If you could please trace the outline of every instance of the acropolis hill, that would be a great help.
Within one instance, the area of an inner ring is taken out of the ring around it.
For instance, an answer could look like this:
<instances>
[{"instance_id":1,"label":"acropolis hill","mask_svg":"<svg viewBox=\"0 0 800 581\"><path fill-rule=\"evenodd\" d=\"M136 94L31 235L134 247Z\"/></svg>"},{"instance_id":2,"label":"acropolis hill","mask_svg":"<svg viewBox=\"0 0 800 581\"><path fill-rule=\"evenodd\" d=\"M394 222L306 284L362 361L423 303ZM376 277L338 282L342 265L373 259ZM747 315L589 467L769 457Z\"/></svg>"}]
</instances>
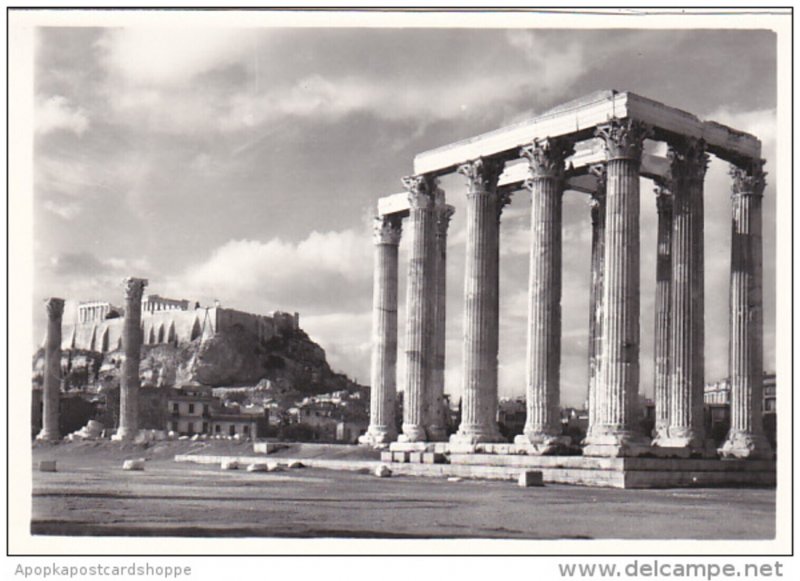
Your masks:
<instances>
[{"instance_id":1,"label":"acropolis hill","mask_svg":"<svg viewBox=\"0 0 800 581\"><path fill-rule=\"evenodd\" d=\"M171 387L189 383L198 383L215 387L240 387L254 386L263 380L268 380L289 390L304 393L318 393L358 387L343 375L334 373L327 362L324 349L309 338L299 325L299 314L277 311L266 315L254 314L216 305L207 307L184 300L169 299L151 293L142 299L141 314L142 347L140 373L142 387ZM65 380L62 390L76 390L118 386L121 361L123 357L122 339L125 316L124 308L105 302L81 302L74 316L65 315L63 325L61 366ZM34 384L41 383L44 365L42 349L34 357Z\"/></svg>"}]
</instances>

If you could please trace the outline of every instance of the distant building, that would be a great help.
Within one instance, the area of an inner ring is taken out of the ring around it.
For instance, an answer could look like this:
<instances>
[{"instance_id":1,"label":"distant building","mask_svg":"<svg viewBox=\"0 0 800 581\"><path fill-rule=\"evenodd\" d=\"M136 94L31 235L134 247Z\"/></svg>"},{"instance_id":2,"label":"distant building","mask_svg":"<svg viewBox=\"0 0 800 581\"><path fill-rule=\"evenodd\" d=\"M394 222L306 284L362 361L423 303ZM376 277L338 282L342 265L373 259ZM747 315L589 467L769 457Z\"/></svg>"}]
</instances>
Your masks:
<instances>
[{"instance_id":1,"label":"distant building","mask_svg":"<svg viewBox=\"0 0 800 581\"><path fill-rule=\"evenodd\" d=\"M731 402L731 391L729 378L726 378L716 382L706 384L704 391L704 403L707 405L725 405L729 406ZM776 413L776 373L765 373L763 377L762 413Z\"/></svg>"},{"instance_id":2,"label":"distant building","mask_svg":"<svg viewBox=\"0 0 800 581\"><path fill-rule=\"evenodd\" d=\"M258 437L258 421L268 413L261 407L260 414L255 410L250 410L243 413L238 407L230 408L223 406L221 401L212 395L212 387L192 384L171 391L167 399L168 416L166 429L180 435L191 436L197 434L232 437L237 436L246 439L254 439Z\"/></svg>"}]
</instances>

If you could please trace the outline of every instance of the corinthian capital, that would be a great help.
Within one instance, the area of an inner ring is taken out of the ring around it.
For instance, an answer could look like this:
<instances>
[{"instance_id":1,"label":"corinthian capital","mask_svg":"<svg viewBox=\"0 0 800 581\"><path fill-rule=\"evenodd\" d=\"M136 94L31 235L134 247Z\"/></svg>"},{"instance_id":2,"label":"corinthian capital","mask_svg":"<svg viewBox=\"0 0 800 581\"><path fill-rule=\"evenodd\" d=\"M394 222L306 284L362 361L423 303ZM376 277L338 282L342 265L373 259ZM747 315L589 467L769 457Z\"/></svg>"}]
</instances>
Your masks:
<instances>
[{"instance_id":1,"label":"corinthian capital","mask_svg":"<svg viewBox=\"0 0 800 581\"><path fill-rule=\"evenodd\" d=\"M450 221L456 209L452 205L447 204L438 206L436 220L436 233L437 237L442 238L446 237Z\"/></svg>"},{"instance_id":2,"label":"corinthian capital","mask_svg":"<svg viewBox=\"0 0 800 581\"><path fill-rule=\"evenodd\" d=\"M402 219L396 215L375 216L373 223L373 232L375 244L383 244L398 245L400 241L402 233Z\"/></svg>"},{"instance_id":3,"label":"corinthian capital","mask_svg":"<svg viewBox=\"0 0 800 581\"><path fill-rule=\"evenodd\" d=\"M709 162L709 157L706 151L706 145L705 140L685 137L670 144L667 155L670 162L670 169L673 180L688 180L703 181Z\"/></svg>"},{"instance_id":4,"label":"corinthian capital","mask_svg":"<svg viewBox=\"0 0 800 581\"><path fill-rule=\"evenodd\" d=\"M520 155L528 160L531 179L543 178L563 179L565 159L574 153L573 144L567 140L546 138L541 140L536 139L529 145L523 147L520 151Z\"/></svg>"},{"instance_id":5,"label":"corinthian capital","mask_svg":"<svg viewBox=\"0 0 800 581\"><path fill-rule=\"evenodd\" d=\"M123 280L125 291L125 296L126 300L140 301L143 293L144 288L148 285L148 280L139 278L129 277Z\"/></svg>"},{"instance_id":6,"label":"corinthian capital","mask_svg":"<svg viewBox=\"0 0 800 581\"><path fill-rule=\"evenodd\" d=\"M738 166L731 164L729 174L733 178L732 189L732 195L747 195L762 196L766 183L765 177L767 173L763 171L763 165L766 160L754 160L745 167Z\"/></svg>"},{"instance_id":7,"label":"corinthian capital","mask_svg":"<svg viewBox=\"0 0 800 581\"><path fill-rule=\"evenodd\" d=\"M644 140L651 135L651 127L637 120L631 119L619 119L613 118L606 124L597 127L595 135L603 139L608 160L623 159L640 160L642 152Z\"/></svg>"},{"instance_id":8,"label":"corinthian capital","mask_svg":"<svg viewBox=\"0 0 800 581\"><path fill-rule=\"evenodd\" d=\"M489 158L479 158L460 165L457 170L458 173L465 176L467 181L468 193L489 192L494 192L496 188L499 177L504 168L504 163L495 159Z\"/></svg>"},{"instance_id":9,"label":"corinthian capital","mask_svg":"<svg viewBox=\"0 0 800 581\"><path fill-rule=\"evenodd\" d=\"M416 175L414 176L408 176L401 179L403 186L408 192L408 197L409 203L412 209L429 209L433 207L437 199L442 197L443 193L438 187L437 180L431 176L425 175Z\"/></svg>"},{"instance_id":10,"label":"corinthian capital","mask_svg":"<svg viewBox=\"0 0 800 581\"><path fill-rule=\"evenodd\" d=\"M65 301L64 299L51 297L45 301L45 306L49 319L55 321L61 319L63 314Z\"/></svg>"}]
</instances>

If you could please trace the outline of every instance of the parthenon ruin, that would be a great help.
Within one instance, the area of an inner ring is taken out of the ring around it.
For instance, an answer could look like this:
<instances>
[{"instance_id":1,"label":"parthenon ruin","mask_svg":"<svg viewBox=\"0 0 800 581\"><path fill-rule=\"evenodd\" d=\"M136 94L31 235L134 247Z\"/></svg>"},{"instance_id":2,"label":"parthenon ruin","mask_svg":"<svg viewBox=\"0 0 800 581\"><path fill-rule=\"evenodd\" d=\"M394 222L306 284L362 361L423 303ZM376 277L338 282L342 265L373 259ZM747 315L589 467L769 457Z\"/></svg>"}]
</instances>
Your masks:
<instances>
[{"instance_id":1,"label":"parthenon ruin","mask_svg":"<svg viewBox=\"0 0 800 581\"><path fill-rule=\"evenodd\" d=\"M402 450L433 450L432 443L447 439L440 413L444 376L446 236L453 210L438 185L438 177L456 172L464 177L467 187L463 352L462 421L443 449L533 455L557 455L576 443L561 435L559 420L561 337L562 195L567 189L589 194L592 223L589 335L589 427L581 452L584 457L661 457L769 459L773 453L761 427L760 405L763 373L761 199L766 181L758 138L628 92L600 91L520 123L416 155L413 176L402 179L407 192L380 198L375 223L375 250L371 422L362 443ZM721 450L713 449L703 427L704 348L704 308L703 185L710 153L731 164L730 376L732 395L730 432ZM526 396L527 418L523 434L504 446L497 426L499 317L499 231L502 212L513 192L524 189L531 194L531 222ZM638 433L637 420L640 376L640 176L655 183L658 214L655 331L655 377L656 435ZM396 434L394 414L398 336L398 246L405 217L410 238L406 313L406 371L402 433ZM645 153L647 139L667 144L666 158Z\"/></svg>"}]
</instances>

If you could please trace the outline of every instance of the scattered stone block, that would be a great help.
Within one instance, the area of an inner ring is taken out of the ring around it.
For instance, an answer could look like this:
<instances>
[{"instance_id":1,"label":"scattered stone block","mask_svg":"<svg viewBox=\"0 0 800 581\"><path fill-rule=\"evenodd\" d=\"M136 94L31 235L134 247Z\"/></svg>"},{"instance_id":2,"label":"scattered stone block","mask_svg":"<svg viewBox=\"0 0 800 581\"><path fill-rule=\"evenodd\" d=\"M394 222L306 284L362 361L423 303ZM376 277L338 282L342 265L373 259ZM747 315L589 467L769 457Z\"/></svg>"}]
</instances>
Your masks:
<instances>
[{"instance_id":1,"label":"scattered stone block","mask_svg":"<svg viewBox=\"0 0 800 581\"><path fill-rule=\"evenodd\" d=\"M186 435L183 435L178 437L178 440L183 441L187 440L190 438Z\"/></svg>"},{"instance_id":2,"label":"scattered stone block","mask_svg":"<svg viewBox=\"0 0 800 581\"><path fill-rule=\"evenodd\" d=\"M429 464L442 464L446 463L446 459L444 454L433 452L428 453L424 453L422 456L422 463Z\"/></svg>"},{"instance_id":3,"label":"scattered stone block","mask_svg":"<svg viewBox=\"0 0 800 581\"><path fill-rule=\"evenodd\" d=\"M263 463L259 462L260 463L255 463L249 464L246 468L246 472L268 472L268 467L267 463Z\"/></svg>"},{"instance_id":4,"label":"scattered stone block","mask_svg":"<svg viewBox=\"0 0 800 581\"><path fill-rule=\"evenodd\" d=\"M374 473L375 476L383 478L389 477L393 474L390 468L383 463L375 468Z\"/></svg>"},{"instance_id":5,"label":"scattered stone block","mask_svg":"<svg viewBox=\"0 0 800 581\"><path fill-rule=\"evenodd\" d=\"M543 475L541 471L528 470L520 472L518 479L518 486L523 487L534 487L543 486Z\"/></svg>"},{"instance_id":6,"label":"scattered stone block","mask_svg":"<svg viewBox=\"0 0 800 581\"><path fill-rule=\"evenodd\" d=\"M304 468L305 466L303 463L297 460L296 460L289 462L288 467L290 469L295 469Z\"/></svg>"},{"instance_id":7,"label":"scattered stone block","mask_svg":"<svg viewBox=\"0 0 800 581\"><path fill-rule=\"evenodd\" d=\"M280 472L284 471L284 469L280 464L276 463L268 463L268 472Z\"/></svg>"},{"instance_id":8,"label":"scattered stone block","mask_svg":"<svg viewBox=\"0 0 800 581\"><path fill-rule=\"evenodd\" d=\"M237 470L239 467L239 463L235 460L224 460L221 464L221 469L224 470Z\"/></svg>"},{"instance_id":9,"label":"scattered stone block","mask_svg":"<svg viewBox=\"0 0 800 581\"><path fill-rule=\"evenodd\" d=\"M460 477L450 477L446 479L449 482L455 482L453 483L461 482L463 479Z\"/></svg>"},{"instance_id":10,"label":"scattered stone block","mask_svg":"<svg viewBox=\"0 0 800 581\"><path fill-rule=\"evenodd\" d=\"M56 460L43 460L39 462L39 472L56 472Z\"/></svg>"},{"instance_id":11,"label":"scattered stone block","mask_svg":"<svg viewBox=\"0 0 800 581\"><path fill-rule=\"evenodd\" d=\"M189 439L192 441L198 441L200 437L199 434L195 434Z\"/></svg>"},{"instance_id":12,"label":"scattered stone block","mask_svg":"<svg viewBox=\"0 0 800 581\"><path fill-rule=\"evenodd\" d=\"M139 459L129 459L124 461L123 466L123 470L128 471L143 471L145 467L145 459L141 458Z\"/></svg>"}]
</instances>

